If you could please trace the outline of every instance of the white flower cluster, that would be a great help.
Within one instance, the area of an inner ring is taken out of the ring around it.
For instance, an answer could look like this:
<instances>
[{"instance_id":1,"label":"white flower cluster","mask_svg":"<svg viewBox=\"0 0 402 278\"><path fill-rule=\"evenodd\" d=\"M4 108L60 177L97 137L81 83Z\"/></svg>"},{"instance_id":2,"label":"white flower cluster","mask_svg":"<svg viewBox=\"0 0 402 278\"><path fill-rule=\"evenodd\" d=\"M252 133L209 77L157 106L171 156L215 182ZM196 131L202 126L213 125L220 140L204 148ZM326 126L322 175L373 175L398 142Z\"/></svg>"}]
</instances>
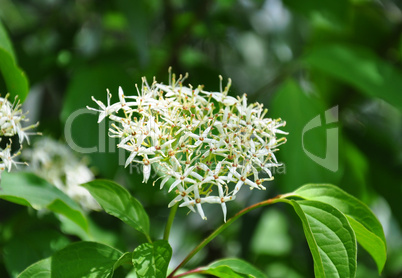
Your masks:
<instances>
[{"instance_id":1,"label":"white flower cluster","mask_svg":"<svg viewBox=\"0 0 402 278\"><path fill-rule=\"evenodd\" d=\"M33 148L24 150L22 155L29 163L30 170L48 181L80 204L85 210L100 210L100 206L85 188L78 185L80 184L88 182L94 179L94 175L84 162L79 160L65 144L58 142L53 139L47 137L43 137L34 143Z\"/></svg>"},{"instance_id":2,"label":"white flower cluster","mask_svg":"<svg viewBox=\"0 0 402 278\"><path fill-rule=\"evenodd\" d=\"M205 203L221 204L225 222L226 220L226 202L234 199L244 184L250 188L265 189L262 182L273 179L271 168L280 166L275 156L278 146L286 142L286 138L277 139L277 134L288 134L280 130L286 123L280 119L263 118L267 111L261 103L248 104L246 95L235 98L227 94L232 81L223 89L221 76L221 92L206 92L201 85L196 88L184 86L183 82L187 76L181 76L177 79L170 72L169 85L158 83L154 80L151 87L143 77L141 90L137 86L138 96L125 96L120 86L119 91L119 102L110 104L111 94L107 91L107 105L93 98L101 109L87 108L100 112L98 123L107 117L114 122L108 136L120 138L118 147L127 150L130 154L126 162L126 166L133 162L143 164L143 183L150 178L151 165L162 174L163 179L160 186L161 190L171 177L174 181L169 188L169 192L175 189L177 196L170 202L169 208L179 202L181 207L186 207L195 212L195 207L203 219L206 219L202 206ZM261 170L266 173L265 178L260 177Z\"/></svg>"},{"instance_id":3,"label":"white flower cluster","mask_svg":"<svg viewBox=\"0 0 402 278\"><path fill-rule=\"evenodd\" d=\"M7 94L5 98L0 97L0 135L4 140L4 137L12 137L18 135L19 143L22 144L24 140L29 141L27 130L31 129L37 126L37 124L26 127L22 127L22 122L27 121L26 117L26 113L23 113L20 102L15 99L12 105L8 99L9 95ZM0 177L1 179L1 174L6 168L9 172L14 164L14 167L22 162L17 162L13 159L20 154L20 150L13 154L11 151L11 139L9 139L4 149L0 147ZM2 140L0 137L0 141Z\"/></svg>"}]
</instances>

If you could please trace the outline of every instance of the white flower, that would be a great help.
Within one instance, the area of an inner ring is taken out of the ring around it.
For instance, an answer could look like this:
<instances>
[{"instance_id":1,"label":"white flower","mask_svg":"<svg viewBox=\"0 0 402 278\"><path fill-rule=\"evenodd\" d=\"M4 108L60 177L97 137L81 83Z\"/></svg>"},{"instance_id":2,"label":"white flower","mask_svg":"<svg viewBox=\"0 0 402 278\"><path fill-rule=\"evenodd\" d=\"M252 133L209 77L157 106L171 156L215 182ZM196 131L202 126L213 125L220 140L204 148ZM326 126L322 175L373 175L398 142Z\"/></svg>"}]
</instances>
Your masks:
<instances>
[{"instance_id":1,"label":"white flower","mask_svg":"<svg viewBox=\"0 0 402 278\"><path fill-rule=\"evenodd\" d=\"M27 130L31 129L37 126L37 124L28 126L26 127L22 127L22 122L27 121L26 117L26 113L23 113L20 102L15 98L14 102L11 104L8 99L9 95L7 94L4 98L0 97L0 136L5 137L12 137L16 135L18 136L20 145L25 139L29 144L29 137L27 137L33 133L28 133ZM22 147L20 146L19 150L13 154L11 152L11 138L6 144L5 149L0 148L0 177L1 179L1 174L6 168L9 172L13 165L17 167L17 164L25 164L21 162L16 162L14 158L18 156Z\"/></svg>"},{"instance_id":2,"label":"white flower","mask_svg":"<svg viewBox=\"0 0 402 278\"><path fill-rule=\"evenodd\" d=\"M195 184L196 182L196 181L188 177L192 172L192 170L196 167L194 166L190 166L192 167L187 167L187 169L181 174L176 171L171 171L167 173L167 174L176 179L176 181L172 183L172 184L169 189L168 192L171 192L177 185L181 183L184 187L185 183L188 183Z\"/></svg>"},{"instance_id":3,"label":"white flower","mask_svg":"<svg viewBox=\"0 0 402 278\"><path fill-rule=\"evenodd\" d=\"M142 161L134 160L132 161L141 164L143 164L143 183L146 183L148 180L150 176L151 170L151 164L157 162L161 160L161 157L148 158L147 154L144 154L144 159L143 157Z\"/></svg>"},{"instance_id":4,"label":"white flower","mask_svg":"<svg viewBox=\"0 0 402 278\"><path fill-rule=\"evenodd\" d=\"M164 177L160 186L161 190L169 179L174 179L168 191L176 190L177 195L169 204L169 208L177 203L199 213L202 218L206 219L202 204L221 204L225 222L227 213L226 202L233 200L244 184L256 189L266 189L263 185L265 181L273 179L271 168L280 166L274 153L278 150L278 146L286 142L285 138L277 138L277 134L288 134L280 129L286 125L281 119L264 118L267 111L262 104L255 103L249 104L245 95L236 98L228 95L231 82L230 78L226 87L222 88L222 79L220 75L220 92L208 92L200 85L196 87L184 86L183 82L189 75L177 77L169 71L169 85L159 83L154 80L150 86L143 77L141 90L137 86L138 96L126 96L120 87L118 93L120 102L110 105L110 96L108 92L108 106L95 100L101 109L89 108L100 112L99 120L107 116L114 122L108 134L119 139L118 147L130 152L125 164L136 163L143 164L144 182L148 181L152 163ZM124 116L116 114L120 109L124 109ZM261 170L267 174L268 178L260 176Z\"/></svg>"},{"instance_id":5,"label":"white flower","mask_svg":"<svg viewBox=\"0 0 402 278\"><path fill-rule=\"evenodd\" d=\"M102 101L97 100L93 97L92 96L92 100L96 102L99 106L102 109L95 109L87 106L88 109L91 110L98 112L100 112L98 122L99 123L106 117L110 115L115 112L119 111L122 107L122 104L120 103L116 103L112 105L110 105L110 101L111 95L109 91L107 91L107 106L104 105Z\"/></svg>"},{"instance_id":6,"label":"white flower","mask_svg":"<svg viewBox=\"0 0 402 278\"><path fill-rule=\"evenodd\" d=\"M13 159L21 153L19 150L17 153L12 154L11 151L11 143L9 144L7 144L6 148L0 150L0 160L1 158L0 167L0 179L1 177L1 172L2 172L7 169L9 172L14 164L15 167L18 164L24 164L26 163L14 161L16 160Z\"/></svg>"},{"instance_id":7,"label":"white flower","mask_svg":"<svg viewBox=\"0 0 402 278\"><path fill-rule=\"evenodd\" d=\"M186 134L188 136L198 141L196 141L194 146L199 146L200 144L207 143L217 143L217 141L213 139L209 138L208 139L208 135L212 127L213 126L210 126L204 131L200 135L194 134L190 132Z\"/></svg>"}]
</instances>

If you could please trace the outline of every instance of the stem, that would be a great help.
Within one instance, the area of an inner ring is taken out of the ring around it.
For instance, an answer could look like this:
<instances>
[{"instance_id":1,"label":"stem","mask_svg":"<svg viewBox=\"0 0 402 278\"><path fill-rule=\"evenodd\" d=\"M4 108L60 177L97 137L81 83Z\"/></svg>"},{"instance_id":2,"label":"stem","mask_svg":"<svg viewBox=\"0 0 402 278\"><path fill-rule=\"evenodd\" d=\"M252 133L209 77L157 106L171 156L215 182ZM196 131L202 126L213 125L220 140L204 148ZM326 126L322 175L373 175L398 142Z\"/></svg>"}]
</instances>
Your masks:
<instances>
[{"instance_id":1,"label":"stem","mask_svg":"<svg viewBox=\"0 0 402 278\"><path fill-rule=\"evenodd\" d=\"M147 241L152 244L152 240L149 235L145 234Z\"/></svg>"},{"instance_id":2,"label":"stem","mask_svg":"<svg viewBox=\"0 0 402 278\"><path fill-rule=\"evenodd\" d=\"M276 203L282 201L279 199L286 197L285 195L279 195L275 197L255 204L244 209L237 213L226 222L219 227L190 252L180 264L169 274L167 278L171 278L175 277L174 274L175 273L182 267L197 253L203 248L212 240L223 231L236 220L243 215L257 208L268 205Z\"/></svg>"},{"instance_id":3,"label":"stem","mask_svg":"<svg viewBox=\"0 0 402 278\"><path fill-rule=\"evenodd\" d=\"M164 240L168 241L172 224L173 224L174 218L179 204L177 203L171 208L168 219L166 225L163 238Z\"/></svg>"}]
</instances>

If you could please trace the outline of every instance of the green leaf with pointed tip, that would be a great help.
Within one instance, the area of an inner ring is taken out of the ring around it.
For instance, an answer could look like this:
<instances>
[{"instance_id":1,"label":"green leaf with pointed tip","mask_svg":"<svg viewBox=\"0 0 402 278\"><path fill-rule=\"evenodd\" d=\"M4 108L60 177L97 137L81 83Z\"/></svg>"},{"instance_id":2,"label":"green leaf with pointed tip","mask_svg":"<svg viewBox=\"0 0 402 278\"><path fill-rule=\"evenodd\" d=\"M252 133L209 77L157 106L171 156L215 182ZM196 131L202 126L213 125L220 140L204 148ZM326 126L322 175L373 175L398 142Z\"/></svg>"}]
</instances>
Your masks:
<instances>
[{"instance_id":1,"label":"green leaf with pointed tip","mask_svg":"<svg viewBox=\"0 0 402 278\"><path fill-rule=\"evenodd\" d=\"M332 206L321 202L304 200L298 201L282 199L281 201L291 204L302 221L304 231L314 262L315 277L355 277L356 274L357 246L355 235L346 217L338 210Z\"/></svg>"},{"instance_id":2,"label":"green leaf with pointed tip","mask_svg":"<svg viewBox=\"0 0 402 278\"><path fill-rule=\"evenodd\" d=\"M1 92L3 97L8 92L10 93L12 102L16 95L18 95L21 102L24 101L28 93L28 81L23 71L18 67L11 43L3 26L0 20L0 71L3 78L5 82L7 88L7 92Z\"/></svg>"},{"instance_id":3,"label":"green leaf with pointed tip","mask_svg":"<svg viewBox=\"0 0 402 278\"><path fill-rule=\"evenodd\" d=\"M139 278L146 278L150 277L159 278L166 278L167 269L172 255L172 250L168 242L164 240L160 240L152 243L146 243L142 244L136 248L133 252L133 263L136 273Z\"/></svg>"},{"instance_id":4,"label":"green leaf with pointed tip","mask_svg":"<svg viewBox=\"0 0 402 278\"><path fill-rule=\"evenodd\" d=\"M143 207L138 200L131 196L131 194L124 188L115 182L107 180L95 180L81 185L86 188L106 212L118 218L142 233L149 239L149 218Z\"/></svg>"},{"instance_id":5,"label":"green leaf with pointed tip","mask_svg":"<svg viewBox=\"0 0 402 278\"><path fill-rule=\"evenodd\" d=\"M241 274L248 274L253 276L251 277L260 278L266 278L266 276L262 272L252 265L245 261L240 259L234 258L229 258L225 259L222 259L214 262L209 265L208 268L214 268L220 266L226 266L233 270L234 271Z\"/></svg>"},{"instance_id":6,"label":"green leaf with pointed tip","mask_svg":"<svg viewBox=\"0 0 402 278\"><path fill-rule=\"evenodd\" d=\"M46 258L31 265L18 275L18 278L51 278L51 258Z\"/></svg>"},{"instance_id":7,"label":"green leaf with pointed tip","mask_svg":"<svg viewBox=\"0 0 402 278\"><path fill-rule=\"evenodd\" d=\"M88 221L85 217L81 209L71 209L71 208L68 204L63 201L59 199L55 199L54 201L47 206L48 209L56 213L58 213L64 215L70 219L74 221L74 223L78 224L79 227L83 228L84 231L87 232L89 231Z\"/></svg>"},{"instance_id":8,"label":"green leaf with pointed tip","mask_svg":"<svg viewBox=\"0 0 402 278\"><path fill-rule=\"evenodd\" d=\"M72 200L64 193L54 186L49 183L45 180L31 173L24 172L16 173L11 173L3 172L1 177L0 198L14 203L34 208L34 209L38 210L46 208L52 211L63 215L71 220L81 227L84 231L88 232L88 224L85 215L79 205Z\"/></svg>"},{"instance_id":9,"label":"green leaf with pointed tip","mask_svg":"<svg viewBox=\"0 0 402 278\"><path fill-rule=\"evenodd\" d=\"M112 273L113 273L115 264L123 254L121 251L103 244L95 242L76 242L57 252L52 256L51 267L51 271L52 277L65 278L71 278L84 277L89 278L106 277Z\"/></svg>"},{"instance_id":10,"label":"green leaf with pointed tip","mask_svg":"<svg viewBox=\"0 0 402 278\"><path fill-rule=\"evenodd\" d=\"M323 202L331 205L346 215L356 235L358 241L368 252L376 262L379 273L381 273L386 261L386 239L381 225L377 218L367 206L356 198L333 185L327 184L308 184L296 190L293 194L307 200L313 200Z\"/></svg>"}]
</instances>

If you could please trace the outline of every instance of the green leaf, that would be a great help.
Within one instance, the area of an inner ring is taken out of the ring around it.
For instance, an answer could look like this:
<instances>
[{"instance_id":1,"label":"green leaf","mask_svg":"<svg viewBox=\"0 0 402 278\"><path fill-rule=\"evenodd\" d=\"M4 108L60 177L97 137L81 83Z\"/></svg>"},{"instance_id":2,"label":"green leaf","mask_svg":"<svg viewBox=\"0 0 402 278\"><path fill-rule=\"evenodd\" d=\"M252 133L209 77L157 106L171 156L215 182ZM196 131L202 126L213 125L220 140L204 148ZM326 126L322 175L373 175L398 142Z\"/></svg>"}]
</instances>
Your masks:
<instances>
[{"instance_id":1,"label":"green leaf","mask_svg":"<svg viewBox=\"0 0 402 278\"><path fill-rule=\"evenodd\" d=\"M17 65L16 59L13 51L11 43L3 26L0 20L0 71L3 78L5 82L7 88L7 92L0 92L4 98L5 93L9 92L11 96L11 103L17 94L22 103L25 99L29 91L28 81L24 73Z\"/></svg>"},{"instance_id":2,"label":"green leaf","mask_svg":"<svg viewBox=\"0 0 402 278\"><path fill-rule=\"evenodd\" d=\"M18 204L31 207L37 210L48 209L52 211L63 215L71 220L81 227L84 231L88 232L88 225L85 215L77 203L76 203L65 194L54 186L49 183L45 180L31 173L24 172L12 173L3 172L0 190L0 198Z\"/></svg>"},{"instance_id":3,"label":"green leaf","mask_svg":"<svg viewBox=\"0 0 402 278\"><path fill-rule=\"evenodd\" d=\"M402 72L388 63L379 58L377 55L366 48L357 46L347 45L329 44L331 45L322 45L314 48L307 52L305 56L302 58L302 62L310 66L326 73L355 87L364 94L369 96L381 98L389 103L402 110L402 95L399 90L402 86Z\"/></svg>"},{"instance_id":4,"label":"green leaf","mask_svg":"<svg viewBox=\"0 0 402 278\"><path fill-rule=\"evenodd\" d=\"M132 265L132 253L130 252L126 252L117 260L113 266L113 269L109 277L113 277L113 274L116 269L123 265L127 264Z\"/></svg>"},{"instance_id":5,"label":"green leaf","mask_svg":"<svg viewBox=\"0 0 402 278\"><path fill-rule=\"evenodd\" d=\"M219 266L206 269L201 270L196 272L196 273L213 275L217 277L224 278L247 278L254 277L254 276L238 273L233 270L230 267L223 265Z\"/></svg>"},{"instance_id":6,"label":"green leaf","mask_svg":"<svg viewBox=\"0 0 402 278\"><path fill-rule=\"evenodd\" d=\"M122 252L109 246L95 242L76 242L57 252L52 256L51 269L52 277L65 278L69 278L84 277L89 278L94 277L106 277L113 272L115 263L122 256Z\"/></svg>"},{"instance_id":7,"label":"green leaf","mask_svg":"<svg viewBox=\"0 0 402 278\"><path fill-rule=\"evenodd\" d=\"M355 277L356 273L357 248L355 235L346 217L338 210L332 206L321 202L304 200L298 201L281 199L281 201L291 204L302 221L304 231L314 262L315 277Z\"/></svg>"},{"instance_id":8,"label":"green leaf","mask_svg":"<svg viewBox=\"0 0 402 278\"><path fill-rule=\"evenodd\" d=\"M13 236L13 238L6 243L3 250L4 258L4 262L8 272L12 277L16 277L19 273L32 264L38 261L51 256L55 252L67 246L70 242L68 238L61 234L53 230L36 230Z\"/></svg>"},{"instance_id":9,"label":"green leaf","mask_svg":"<svg viewBox=\"0 0 402 278\"><path fill-rule=\"evenodd\" d=\"M86 232L88 232L89 227L88 225L88 221L84 215L81 209L71 209L71 208L68 204L63 201L59 199L55 199L54 201L47 206L48 209L56 213L58 213L64 215L73 221Z\"/></svg>"},{"instance_id":10,"label":"green leaf","mask_svg":"<svg viewBox=\"0 0 402 278\"><path fill-rule=\"evenodd\" d=\"M81 185L86 188L106 212L118 218L142 233L149 239L149 218L143 207L138 200L137 200L124 188L115 182L106 180L95 180L88 183Z\"/></svg>"},{"instance_id":11,"label":"green leaf","mask_svg":"<svg viewBox=\"0 0 402 278\"><path fill-rule=\"evenodd\" d=\"M120 240L119 238L119 234L114 232L113 230L108 230L103 227L99 226L100 225L89 217L87 219L88 223L89 233L85 231L74 222L67 218L62 215L59 215L58 219L60 222L60 230L64 233L70 235L74 235L84 241L98 241L111 246L116 246Z\"/></svg>"},{"instance_id":12,"label":"green leaf","mask_svg":"<svg viewBox=\"0 0 402 278\"><path fill-rule=\"evenodd\" d=\"M146 243L142 244L136 248L133 252L133 263L136 273L139 278L143 277L146 278L150 277L157 278L165 278L167 273L167 269L172 255L172 250L168 242L164 240L160 240L152 243Z\"/></svg>"},{"instance_id":13,"label":"green leaf","mask_svg":"<svg viewBox=\"0 0 402 278\"><path fill-rule=\"evenodd\" d=\"M51 278L51 258L46 258L31 265L18 275L18 278Z\"/></svg>"},{"instance_id":14,"label":"green leaf","mask_svg":"<svg viewBox=\"0 0 402 278\"><path fill-rule=\"evenodd\" d=\"M11 42L3 25L1 21L0 22L0 48L6 51L10 56L13 60L17 60L16 59L13 48Z\"/></svg>"},{"instance_id":15,"label":"green leaf","mask_svg":"<svg viewBox=\"0 0 402 278\"><path fill-rule=\"evenodd\" d=\"M252 265L245 261L240 259L234 258L229 258L225 259L222 259L214 262L209 265L208 268L215 268L220 266L224 266L228 267L234 271L241 274L246 274L251 275L248 277L262 278L266 278L266 276L262 272Z\"/></svg>"},{"instance_id":16,"label":"green leaf","mask_svg":"<svg viewBox=\"0 0 402 278\"><path fill-rule=\"evenodd\" d=\"M386 261L386 239L381 225L377 218L367 206L359 200L334 185L324 184L308 184L294 191L295 195L305 199L323 202L331 205L346 215L354 231L355 231L358 242L366 249L376 262L379 273L381 273Z\"/></svg>"}]
</instances>

